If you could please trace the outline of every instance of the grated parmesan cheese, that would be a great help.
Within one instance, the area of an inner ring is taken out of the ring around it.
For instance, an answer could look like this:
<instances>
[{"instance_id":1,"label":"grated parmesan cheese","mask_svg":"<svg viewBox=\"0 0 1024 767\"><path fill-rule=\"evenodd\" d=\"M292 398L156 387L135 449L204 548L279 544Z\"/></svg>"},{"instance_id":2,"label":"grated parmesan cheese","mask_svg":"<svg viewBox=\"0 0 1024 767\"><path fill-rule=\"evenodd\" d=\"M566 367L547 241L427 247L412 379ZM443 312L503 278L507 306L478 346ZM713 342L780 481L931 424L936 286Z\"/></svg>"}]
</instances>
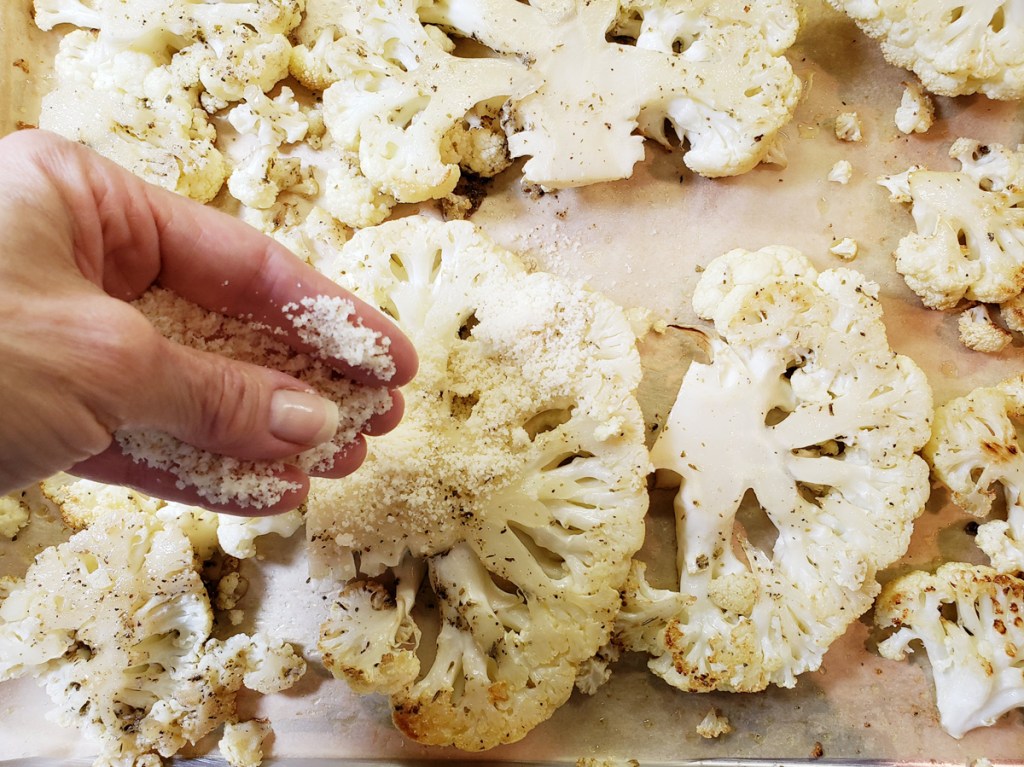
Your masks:
<instances>
[{"instance_id":1,"label":"grated parmesan cheese","mask_svg":"<svg viewBox=\"0 0 1024 767\"><path fill-rule=\"evenodd\" d=\"M361 320L351 321L356 309L353 302L342 298L320 295L304 298L299 304L291 303L284 306L285 317L291 322L297 331L300 339L325 357L340 359L355 368L370 370L380 381L390 381L396 372L395 363L389 353L390 339L363 325Z\"/></svg>"},{"instance_id":2,"label":"grated parmesan cheese","mask_svg":"<svg viewBox=\"0 0 1024 767\"><path fill-rule=\"evenodd\" d=\"M208 311L163 289L153 289L133 303L165 337L177 343L237 360L280 370L298 378L338 405L340 413L338 428L332 440L284 461L250 461L217 455L187 444L172 436L152 430L123 430L114 435L123 451L137 462L172 473L178 479L177 488L193 487L205 501L219 505L233 503L243 508L263 509L275 505L289 492L300 489L300 485L279 476L287 464L295 465L307 473L321 472L329 468L335 459L364 429L372 416L387 412L393 403L387 389L364 386L348 380L318 357L297 353L280 339L264 332L257 325Z\"/></svg>"}]
</instances>

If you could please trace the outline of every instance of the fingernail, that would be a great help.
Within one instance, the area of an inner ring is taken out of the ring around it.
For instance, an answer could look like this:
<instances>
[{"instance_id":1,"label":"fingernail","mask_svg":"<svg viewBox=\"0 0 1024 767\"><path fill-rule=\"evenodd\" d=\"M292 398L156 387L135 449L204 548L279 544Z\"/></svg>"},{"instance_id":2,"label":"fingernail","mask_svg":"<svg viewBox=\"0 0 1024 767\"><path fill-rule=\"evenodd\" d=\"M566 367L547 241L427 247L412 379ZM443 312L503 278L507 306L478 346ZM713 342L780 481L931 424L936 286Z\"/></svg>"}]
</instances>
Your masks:
<instances>
[{"instance_id":1,"label":"fingernail","mask_svg":"<svg viewBox=\"0 0 1024 767\"><path fill-rule=\"evenodd\" d=\"M278 390L273 395L271 404L270 431L277 439L304 445L318 445L332 438L337 431L339 420L339 409L335 403L314 394L292 390Z\"/></svg>"}]
</instances>

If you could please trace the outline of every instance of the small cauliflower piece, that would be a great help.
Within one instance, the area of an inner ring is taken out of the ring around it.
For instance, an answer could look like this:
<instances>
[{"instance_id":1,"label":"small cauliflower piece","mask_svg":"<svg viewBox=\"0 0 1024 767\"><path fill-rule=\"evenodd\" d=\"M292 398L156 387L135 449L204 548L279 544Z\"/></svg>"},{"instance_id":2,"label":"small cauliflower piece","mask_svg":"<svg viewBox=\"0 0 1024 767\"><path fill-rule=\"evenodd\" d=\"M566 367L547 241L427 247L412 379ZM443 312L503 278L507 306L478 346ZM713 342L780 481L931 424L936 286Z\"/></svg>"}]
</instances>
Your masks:
<instances>
[{"instance_id":1,"label":"small cauliflower piece","mask_svg":"<svg viewBox=\"0 0 1024 767\"><path fill-rule=\"evenodd\" d=\"M839 114L835 120L834 131L838 140L849 142L859 142L863 138L861 122L859 116L856 112L845 112Z\"/></svg>"},{"instance_id":2,"label":"small cauliflower piece","mask_svg":"<svg viewBox=\"0 0 1024 767\"><path fill-rule=\"evenodd\" d=\"M894 121L897 127L901 132L907 134L928 132L934 121L934 104L931 98L915 83L906 83L900 104L895 113Z\"/></svg>"},{"instance_id":3,"label":"small cauliflower piece","mask_svg":"<svg viewBox=\"0 0 1024 767\"><path fill-rule=\"evenodd\" d=\"M835 182L843 185L848 184L852 177L852 164L847 160L839 160L831 168L827 177L829 181Z\"/></svg>"},{"instance_id":4,"label":"small cauliflower piece","mask_svg":"<svg viewBox=\"0 0 1024 767\"><path fill-rule=\"evenodd\" d=\"M243 686L265 693L286 689L302 675L306 665L290 645L258 636L236 635L224 641L211 638L212 613L191 543L179 530L148 514L112 512L96 519L89 528L72 536L67 542L44 550L0 605L0 681L30 674L37 677L55 704L54 716L63 726L75 726L101 747L95 767L123 767L153 763L157 755L169 758L188 743L195 743L234 715L235 696Z\"/></svg>"},{"instance_id":5,"label":"small cauliflower piece","mask_svg":"<svg viewBox=\"0 0 1024 767\"><path fill-rule=\"evenodd\" d=\"M1024 376L1014 376L991 387L980 387L937 408L932 436L924 452L936 478L949 489L953 503L977 518L986 518L992 511L997 495L1001 493L1007 508L1006 518L989 521L979 526L976 543L990 559L993 567L1002 572L1024 572L1024 445L1020 440L1019 429L1024 423Z\"/></svg>"},{"instance_id":6,"label":"small cauliflower piece","mask_svg":"<svg viewBox=\"0 0 1024 767\"><path fill-rule=\"evenodd\" d=\"M222 755L231 767L259 767L263 759L263 743L272 731L269 721L262 719L254 719L238 723L226 723L218 747Z\"/></svg>"},{"instance_id":7,"label":"small cauliflower piece","mask_svg":"<svg viewBox=\"0 0 1024 767\"><path fill-rule=\"evenodd\" d=\"M634 393L641 377L635 336L622 310L603 297L546 273L528 273L521 263L466 222L446 223L414 215L358 232L337 256L321 263L319 269L364 300L390 314L411 337L420 355L419 374L405 389L406 413L397 429L372 440L361 470L339 481L313 480L306 523L313 577L348 581L322 630L320 647L332 672L355 682L355 689L390 693L395 724L413 740L477 751L519 739L569 699L579 668L607 642L631 556L642 542L648 463L641 415ZM434 644L429 650L419 645L421 632ZM434 595L414 602L418 591Z\"/></svg>"},{"instance_id":8,"label":"small cauliflower piece","mask_svg":"<svg viewBox=\"0 0 1024 767\"><path fill-rule=\"evenodd\" d=\"M950 309L963 300L1001 304L1017 297L1024 288L1024 211L1019 206L1024 200L1024 152L961 138L953 143L949 154L961 163L961 172L913 171L907 175L907 190L912 200L912 213L917 231L904 237L895 252L897 270L928 308Z\"/></svg>"},{"instance_id":9,"label":"small cauliflower piece","mask_svg":"<svg viewBox=\"0 0 1024 767\"><path fill-rule=\"evenodd\" d=\"M421 631L410 614L422 576L422 568L408 564L400 569L393 591L372 580L356 580L349 583L331 606L329 616L321 627L318 645L324 666L339 678L345 679L353 690L362 693L376 692L390 695L402 691L418 673L420 664L415 652L421 637Z\"/></svg>"},{"instance_id":10,"label":"small cauliflower piece","mask_svg":"<svg viewBox=\"0 0 1024 767\"><path fill-rule=\"evenodd\" d=\"M216 112L245 97L250 99L249 89L254 88L265 94L288 75L291 55L291 45L284 34L261 35L245 25L228 29L223 35L212 38L207 42L204 59L199 68L199 79L204 88L202 103L208 112Z\"/></svg>"},{"instance_id":11,"label":"small cauliflower piece","mask_svg":"<svg viewBox=\"0 0 1024 767\"><path fill-rule=\"evenodd\" d=\"M967 348L984 353L996 353L1001 351L1012 342L1012 334L995 323L984 305L977 305L962 311L958 319L958 327L959 339Z\"/></svg>"},{"instance_id":12,"label":"small cauliflower piece","mask_svg":"<svg viewBox=\"0 0 1024 767\"><path fill-rule=\"evenodd\" d=\"M851 238L845 238L835 243L830 247L829 252L845 261L851 261L856 258L859 251L859 247L857 241Z\"/></svg>"},{"instance_id":13,"label":"small cauliflower piece","mask_svg":"<svg viewBox=\"0 0 1024 767\"><path fill-rule=\"evenodd\" d=\"M732 732L733 728L728 718L715 708L710 708L696 728L697 734L706 739L715 739Z\"/></svg>"},{"instance_id":14,"label":"small cauliflower piece","mask_svg":"<svg viewBox=\"0 0 1024 767\"><path fill-rule=\"evenodd\" d=\"M1006 712L1024 706L1024 580L983 566L953 562L942 565L934 574L918 571L900 577L885 586L875 606L875 625L893 633L877 646L882 657L901 661L918 645L922 646L929 660L941 725L948 734L959 739L970 730L991 725Z\"/></svg>"},{"instance_id":15,"label":"small cauliflower piece","mask_svg":"<svg viewBox=\"0 0 1024 767\"><path fill-rule=\"evenodd\" d=\"M10 539L14 539L22 529L28 525L30 518L30 510L27 504L19 497L12 495L0 496L0 536Z\"/></svg>"},{"instance_id":16,"label":"small cauliflower piece","mask_svg":"<svg viewBox=\"0 0 1024 767\"><path fill-rule=\"evenodd\" d=\"M927 0L829 0L832 6L850 16L867 35L879 41L884 57L893 65L913 71L929 91L938 95L953 96L980 93L994 99L1016 100L1024 97L1024 10L1016 0Z\"/></svg>"},{"instance_id":17,"label":"small cauliflower piece","mask_svg":"<svg viewBox=\"0 0 1024 767\"><path fill-rule=\"evenodd\" d=\"M870 607L879 590L876 573L905 554L914 522L929 495L928 467L916 453L928 439L931 414L930 388L922 371L910 359L894 353L888 346L875 284L845 267L817 273L807 259L792 249L770 246L757 252L733 251L713 261L702 274L692 300L698 316L713 319L720 338L709 339L711 362L690 364L676 402L650 455L655 467L680 476L675 505L678 536L679 589L656 589L647 584L642 564L634 566L616 626L623 648L650 653L650 670L682 690L758 691L770 685L793 687L799 674L817 669L828 646Z\"/></svg>"}]
</instances>

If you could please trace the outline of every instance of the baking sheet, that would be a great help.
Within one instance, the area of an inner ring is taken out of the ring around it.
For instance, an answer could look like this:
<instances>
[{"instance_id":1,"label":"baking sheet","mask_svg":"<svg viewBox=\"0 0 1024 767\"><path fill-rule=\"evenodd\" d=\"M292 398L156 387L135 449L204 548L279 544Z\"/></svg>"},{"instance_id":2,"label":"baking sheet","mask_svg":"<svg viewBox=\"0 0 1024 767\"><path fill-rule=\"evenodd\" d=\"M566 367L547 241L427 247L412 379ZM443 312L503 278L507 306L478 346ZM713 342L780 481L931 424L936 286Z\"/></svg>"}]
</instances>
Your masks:
<instances>
[{"instance_id":1,"label":"baking sheet","mask_svg":"<svg viewBox=\"0 0 1024 767\"><path fill-rule=\"evenodd\" d=\"M1024 118L1020 106L974 97L936 100L939 121L927 135L899 135L892 120L908 73L886 66L873 42L823 2L806 2L804 27L790 58L805 84L805 96L783 140L789 167L764 166L739 178L708 181L686 171L678 156L651 145L631 180L532 198L521 191L514 168L499 178L473 220L498 241L542 268L584 281L627 306L643 306L668 323L694 323L688 300L702 265L731 248L783 244L800 248L821 269L843 265L827 251L835 240L852 236L862 248L852 265L879 283L892 345L924 367L939 403L1023 369L1020 343L995 356L969 352L958 345L955 316L925 310L892 269L891 251L912 225L906 209L892 204L874 179L917 163L938 169L956 169L945 153L958 135L1015 145L1021 140ZM966 764L980 757L1007 764L1024 764L1024 713L1015 710L996 725L953 740L939 729L924 657L897 664L874 655L870 621L863 617L831 648L820 671L802 676L796 689L749 694L682 694L645 671L643 658L630 655L617 665L612 681L591 697L578 695L522 741L480 755L414 745L393 730L385 698L356 696L314 663L297 688L272 698L243 701L241 714L270 716L276 730L267 755L275 764L430 764L448 761L542 764L573 763L580 757L607 759L610 767L634 758L642 764L682 765L698 759L709 767L728 767L738 760L765 760L754 764L803 764L819 746L825 761ZM243 572L251 581L245 629L268 629L310 652L325 602L306 585L299 536L290 542L262 547L259 561L245 563ZM39 95L48 88L46 63L54 38L35 31L28 22L30 0L3 0L0 20L0 133L34 121ZM89 743L43 719L49 705L31 679L0 684L0 759L46 767L91 754ZM910 554L884 577L914 567L932 567L942 558L979 558L963 530L966 519L937 492L917 525ZM650 398L668 396L682 373L672 336L644 344L647 410L665 412ZM643 558L671 562L673 539L669 494L656 493ZM711 706L728 716L735 732L717 740L699 738L694 728ZM855 145L835 139L833 120L842 111L858 111L866 139ZM23 570L28 558L0 542L0 574ZM826 180L829 169L841 158L853 163L854 177L846 187ZM20 542L46 540L49 522L37 518Z\"/></svg>"}]
</instances>

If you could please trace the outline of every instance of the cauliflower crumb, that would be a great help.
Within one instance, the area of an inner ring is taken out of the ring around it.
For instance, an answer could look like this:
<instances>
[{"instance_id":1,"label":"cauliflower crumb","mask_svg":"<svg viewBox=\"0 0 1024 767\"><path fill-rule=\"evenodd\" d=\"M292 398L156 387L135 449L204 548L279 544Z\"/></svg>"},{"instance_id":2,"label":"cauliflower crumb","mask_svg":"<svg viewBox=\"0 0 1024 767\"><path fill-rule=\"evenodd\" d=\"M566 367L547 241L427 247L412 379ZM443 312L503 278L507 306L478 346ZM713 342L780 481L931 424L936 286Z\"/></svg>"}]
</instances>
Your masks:
<instances>
[{"instance_id":1,"label":"cauliflower crumb","mask_svg":"<svg viewBox=\"0 0 1024 767\"><path fill-rule=\"evenodd\" d=\"M906 83L900 105L895 112L895 124L900 131L906 134L927 132L934 122L934 104L931 98L915 83Z\"/></svg>"},{"instance_id":2,"label":"cauliflower crumb","mask_svg":"<svg viewBox=\"0 0 1024 767\"><path fill-rule=\"evenodd\" d=\"M850 142L858 142L862 140L862 129L860 119L856 112L844 112L837 116L835 122L835 136L840 140Z\"/></svg>"},{"instance_id":3,"label":"cauliflower crumb","mask_svg":"<svg viewBox=\"0 0 1024 767\"><path fill-rule=\"evenodd\" d=\"M272 731L270 724L266 719L254 719L238 723L227 723L224 727L223 735L218 744L219 751L231 767L259 767L263 759L263 742Z\"/></svg>"},{"instance_id":4,"label":"cauliflower crumb","mask_svg":"<svg viewBox=\"0 0 1024 767\"><path fill-rule=\"evenodd\" d=\"M856 258L859 251L859 246L856 240L847 237L835 243L830 247L829 252L845 261L851 261Z\"/></svg>"},{"instance_id":5,"label":"cauliflower crumb","mask_svg":"<svg viewBox=\"0 0 1024 767\"><path fill-rule=\"evenodd\" d=\"M987 353L996 353L1001 351L1012 342L1012 334L995 323L984 305L977 305L967 309L961 313L958 319L958 328L960 341L967 347L975 351Z\"/></svg>"},{"instance_id":6,"label":"cauliflower crumb","mask_svg":"<svg viewBox=\"0 0 1024 767\"><path fill-rule=\"evenodd\" d=\"M215 606L219 610L232 610L236 608L238 603L248 590L248 581L236 571L227 573L217 582Z\"/></svg>"},{"instance_id":7,"label":"cauliflower crumb","mask_svg":"<svg viewBox=\"0 0 1024 767\"><path fill-rule=\"evenodd\" d=\"M10 495L0 497L0 536L12 539L28 524L30 516L29 508L22 500Z\"/></svg>"},{"instance_id":8,"label":"cauliflower crumb","mask_svg":"<svg viewBox=\"0 0 1024 767\"><path fill-rule=\"evenodd\" d=\"M702 737L706 739L714 739L733 732L733 728L728 718L717 709L713 707L706 714L696 728L696 732Z\"/></svg>"},{"instance_id":9,"label":"cauliflower crumb","mask_svg":"<svg viewBox=\"0 0 1024 767\"><path fill-rule=\"evenodd\" d=\"M852 179L852 164L847 160L839 160L831 168L827 178L830 181L845 185Z\"/></svg>"}]
</instances>

